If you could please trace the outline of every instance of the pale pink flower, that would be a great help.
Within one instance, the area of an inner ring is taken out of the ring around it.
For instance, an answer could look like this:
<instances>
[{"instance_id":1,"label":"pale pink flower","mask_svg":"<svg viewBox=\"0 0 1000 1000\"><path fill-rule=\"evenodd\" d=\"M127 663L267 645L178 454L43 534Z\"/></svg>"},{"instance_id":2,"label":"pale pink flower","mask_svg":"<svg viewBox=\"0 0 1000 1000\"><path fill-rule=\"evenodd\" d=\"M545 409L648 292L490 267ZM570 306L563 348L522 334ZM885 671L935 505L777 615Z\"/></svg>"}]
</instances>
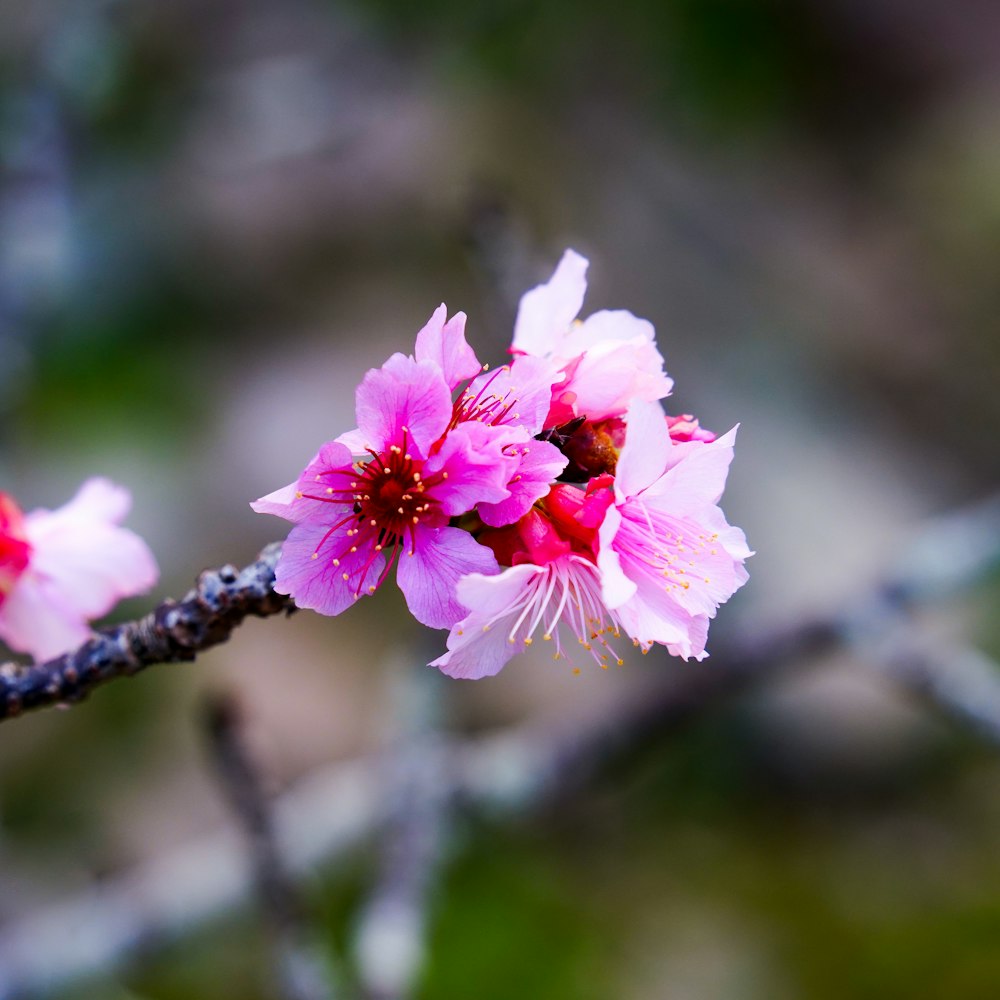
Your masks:
<instances>
[{"instance_id":1,"label":"pale pink flower","mask_svg":"<svg viewBox=\"0 0 1000 1000\"><path fill-rule=\"evenodd\" d=\"M88 479L70 502L55 511L38 509L24 516L10 497L0 492L0 636L12 649L29 653L41 662L76 648L92 634L87 622L106 614L120 599L142 593L154 586L158 577L157 565L145 542L132 532L120 526L132 503L128 491L103 478Z\"/></svg>"},{"instance_id":2,"label":"pale pink flower","mask_svg":"<svg viewBox=\"0 0 1000 1000\"><path fill-rule=\"evenodd\" d=\"M457 596L468 612L452 629L447 640L448 652L430 664L454 678L475 679L495 675L512 657L528 648L538 637L552 644L554 658L571 659L580 646L602 667L623 662L608 639L620 638L618 615L605 605L595 554L598 527L611 498L607 490L589 496L576 487L556 485L539 505L513 526L481 535L484 542L495 549L500 560L513 565L496 575L471 574L458 581ZM563 632L575 637L568 650L563 647Z\"/></svg>"},{"instance_id":3,"label":"pale pink flower","mask_svg":"<svg viewBox=\"0 0 1000 1000\"><path fill-rule=\"evenodd\" d=\"M448 652L431 663L452 678L475 679L495 675L515 655L524 651L538 636L552 643L555 658L567 657L562 642L561 627L603 667L611 660L622 662L605 637L620 635L618 616L604 605L598 567L581 556L569 553L543 565L523 564L503 570L497 575L469 574L458 582L457 597L467 610L466 616L452 629L447 641Z\"/></svg>"},{"instance_id":4,"label":"pale pink flower","mask_svg":"<svg viewBox=\"0 0 1000 1000\"><path fill-rule=\"evenodd\" d=\"M644 650L654 643L663 643L673 655L704 659L709 619L748 578L742 562L751 555L742 531L729 525L718 506L733 453L736 429L713 441L673 442L661 408L657 403L636 402L629 409L625 442L619 458L614 483L614 503L608 510L600 530L598 565L601 569L604 599L619 617L623 627Z\"/></svg>"},{"instance_id":5,"label":"pale pink flower","mask_svg":"<svg viewBox=\"0 0 1000 1000\"><path fill-rule=\"evenodd\" d=\"M654 401L670 394L673 382L663 371L663 359L656 346L653 325L625 310L602 310L581 321L575 320L585 299L587 260L572 250L566 250L550 281L527 292L521 300L516 319L512 352L546 359L559 371L562 379L553 386L550 411L545 426L556 426L582 415L594 422L624 414L632 400Z\"/></svg>"}]
</instances>

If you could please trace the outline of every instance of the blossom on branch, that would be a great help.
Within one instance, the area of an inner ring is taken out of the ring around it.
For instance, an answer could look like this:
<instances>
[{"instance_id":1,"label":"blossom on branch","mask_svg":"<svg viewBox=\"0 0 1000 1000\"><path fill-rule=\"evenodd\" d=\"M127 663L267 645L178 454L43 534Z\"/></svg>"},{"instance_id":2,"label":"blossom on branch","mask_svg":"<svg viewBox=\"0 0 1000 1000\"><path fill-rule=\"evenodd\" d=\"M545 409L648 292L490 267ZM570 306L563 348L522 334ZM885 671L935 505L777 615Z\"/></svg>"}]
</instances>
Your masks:
<instances>
[{"instance_id":1,"label":"blossom on branch","mask_svg":"<svg viewBox=\"0 0 1000 1000\"><path fill-rule=\"evenodd\" d=\"M87 623L107 613L120 599L149 591L159 578L156 562L144 540L120 525L132 505L128 491L100 477L85 481L71 501L54 511L39 509L24 515L10 496L0 491L0 636L12 649L32 655L41 662L80 646L92 633Z\"/></svg>"},{"instance_id":2,"label":"blossom on branch","mask_svg":"<svg viewBox=\"0 0 1000 1000\"><path fill-rule=\"evenodd\" d=\"M550 643L555 659L573 660L581 648L601 666L622 662L616 643L630 641L644 650L661 643L674 655L703 659L709 619L747 578L742 562L751 554L741 532L727 524L718 505L732 453L734 432L718 439L691 415L666 416L658 401L672 389L650 324L623 310L600 312L577 322L586 287L586 260L568 249L549 282L530 291L520 301L510 363L489 371L465 340L465 316L440 306L417 335L413 356L398 354L365 375L356 393L357 427L324 444L296 481L252 503L255 510L280 516L294 523L276 568L276 590L304 607L334 616L381 586L393 569L412 614L429 627L450 629L446 653L431 664L455 678L491 676L538 639Z\"/></svg>"},{"instance_id":3,"label":"blossom on branch","mask_svg":"<svg viewBox=\"0 0 1000 1000\"><path fill-rule=\"evenodd\" d=\"M251 504L256 511L275 514L295 522L276 570L276 591L292 596L299 606L333 616L377 589L396 565L398 583L414 616L429 627L448 628L465 613L455 596L458 579L469 573L495 574L499 569L492 552L450 521L482 505L494 518L514 520L547 491L549 482L567 463L552 444L534 440L551 382L547 367L530 360L485 374L464 341L464 322L445 321L442 306L418 336L415 357L394 354L381 368L369 371L356 392L357 429L323 446L296 482ZM453 400L453 391L473 373L476 377Z\"/></svg>"}]
</instances>

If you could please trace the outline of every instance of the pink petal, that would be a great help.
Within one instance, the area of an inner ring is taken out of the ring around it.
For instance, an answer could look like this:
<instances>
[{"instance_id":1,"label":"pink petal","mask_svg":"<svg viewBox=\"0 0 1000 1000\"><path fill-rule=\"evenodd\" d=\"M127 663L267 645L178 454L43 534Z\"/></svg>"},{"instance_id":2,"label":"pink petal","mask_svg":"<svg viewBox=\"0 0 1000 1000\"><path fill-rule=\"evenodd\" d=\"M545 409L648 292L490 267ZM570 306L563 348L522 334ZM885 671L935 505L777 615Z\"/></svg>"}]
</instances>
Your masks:
<instances>
[{"instance_id":1,"label":"pink petal","mask_svg":"<svg viewBox=\"0 0 1000 1000\"><path fill-rule=\"evenodd\" d=\"M658 402L636 401L628 409L625 441L619 456L616 469L615 488L616 495L621 498L637 495L650 486L663 472L669 453L674 446L670 439L664 412Z\"/></svg>"},{"instance_id":2,"label":"pink petal","mask_svg":"<svg viewBox=\"0 0 1000 1000\"><path fill-rule=\"evenodd\" d=\"M519 426L525 428L530 436L536 435L543 429L551 400L553 384L563 376L553 364L544 358L528 356L519 356L511 363L493 371L483 373L471 383L465 395L472 398L481 393L495 395L509 411L500 422L508 426Z\"/></svg>"},{"instance_id":3,"label":"pink petal","mask_svg":"<svg viewBox=\"0 0 1000 1000\"><path fill-rule=\"evenodd\" d=\"M451 631L447 639L448 652L430 664L449 676L461 679L477 679L497 674L510 659L524 648L522 643L509 641L508 633L520 610L519 601L532 580L546 572L539 566L521 565L490 576L471 574L462 579L458 586L458 596L467 609L472 609Z\"/></svg>"},{"instance_id":4,"label":"pink petal","mask_svg":"<svg viewBox=\"0 0 1000 1000\"><path fill-rule=\"evenodd\" d=\"M359 429L353 429L339 435L334 439L336 443L341 444L346 447L352 456L360 456L365 454L366 447L371 443L365 440Z\"/></svg>"},{"instance_id":5,"label":"pink petal","mask_svg":"<svg viewBox=\"0 0 1000 1000\"><path fill-rule=\"evenodd\" d=\"M129 491L103 479L92 479L85 482L73 499L55 511L35 510L25 518L26 537L32 548L30 573L44 584L44 591L64 609L83 619L95 618L107 613L121 598L144 592L154 585L158 577L156 562L144 541L135 534L117 524L128 511L131 501Z\"/></svg>"},{"instance_id":6,"label":"pink petal","mask_svg":"<svg viewBox=\"0 0 1000 1000\"><path fill-rule=\"evenodd\" d=\"M521 299L515 323L513 349L526 354L542 356L555 352L581 309L586 290L586 275L588 261L571 249L566 249L550 281L527 292Z\"/></svg>"},{"instance_id":7,"label":"pink petal","mask_svg":"<svg viewBox=\"0 0 1000 1000\"><path fill-rule=\"evenodd\" d=\"M712 442L693 442L674 444L670 450L675 455L679 449L682 457L677 462L670 456L666 473L645 491L644 500L656 503L672 514L680 516L695 514L717 503L723 492L732 458L737 427Z\"/></svg>"},{"instance_id":8,"label":"pink petal","mask_svg":"<svg viewBox=\"0 0 1000 1000\"><path fill-rule=\"evenodd\" d=\"M634 597L637 591L637 585L627 577L623 570L618 554L614 549L613 543L622 522L621 514L614 506L607 510L603 523L599 530L599 549L597 562L601 575L602 593L606 605L612 609L617 609Z\"/></svg>"},{"instance_id":9,"label":"pink petal","mask_svg":"<svg viewBox=\"0 0 1000 1000\"><path fill-rule=\"evenodd\" d=\"M650 577L645 573L647 563L630 567L623 555L622 566L627 575L638 583L641 591L648 587L665 594L668 599L689 615L714 616L719 605L728 600L749 578L740 558L736 560L700 520L676 517L653 509L652 505L635 502L626 505L616 547L621 553L623 543L630 538L633 544L624 546L633 550L651 546L647 518L654 517L656 526L655 543L658 556L665 560L662 570Z\"/></svg>"},{"instance_id":10,"label":"pink petal","mask_svg":"<svg viewBox=\"0 0 1000 1000\"><path fill-rule=\"evenodd\" d=\"M352 469L352 452L337 440L325 443L311 460L296 481L254 501L250 505L256 512L274 515L296 523L313 517L328 518L331 504L318 502L299 495L318 491L317 496L329 487L341 486L345 477L327 474L335 470L348 471Z\"/></svg>"},{"instance_id":11,"label":"pink petal","mask_svg":"<svg viewBox=\"0 0 1000 1000\"><path fill-rule=\"evenodd\" d=\"M467 610L459 601L456 595L457 582L468 573L495 574L500 570L495 557L489 548L476 542L468 532L456 527L417 529L412 555L400 554L396 580L405 596L409 609L416 619L431 628L448 628L465 615Z\"/></svg>"},{"instance_id":12,"label":"pink petal","mask_svg":"<svg viewBox=\"0 0 1000 1000\"><path fill-rule=\"evenodd\" d=\"M49 531L60 531L67 525L100 521L117 524L123 520L131 508L131 494L127 489L101 477L94 477L85 481L71 500L56 510L37 509L26 516L26 521L32 525L31 534L34 539Z\"/></svg>"},{"instance_id":13,"label":"pink petal","mask_svg":"<svg viewBox=\"0 0 1000 1000\"><path fill-rule=\"evenodd\" d=\"M302 520L305 515L305 505L295 505L298 491L298 480L278 489L250 503L251 508L256 512L274 515L292 521Z\"/></svg>"},{"instance_id":14,"label":"pink petal","mask_svg":"<svg viewBox=\"0 0 1000 1000\"><path fill-rule=\"evenodd\" d=\"M491 426L477 422L465 422L458 425L445 437L438 451L424 464L423 477L429 483L442 473L446 478L429 489L427 494L438 502L446 515L455 516L470 512L479 501L494 502L502 500L509 496L508 481L515 473L518 463L518 457L504 450L511 437L511 429Z\"/></svg>"},{"instance_id":15,"label":"pink petal","mask_svg":"<svg viewBox=\"0 0 1000 1000\"><path fill-rule=\"evenodd\" d=\"M692 631L696 622L662 591L650 585L640 585L637 596L616 609L625 631L643 646L658 643L667 645L671 651L686 658L692 654L697 642L698 631Z\"/></svg>"},{"instance_id":16,"label":"pink petal","mask_svg":"<svg viewBox=\"0 0 1000 1000\"><path fill-rule=\"evenodd\" d=\"M353 604L359 591L361 596L367 596L377 583L385 564L384 554L374 551L375 538L363 535L345 536L346 529L328 536L328 526L306 521L295 526L283 544L280 558L276 568L275 591L292 597L298 607L313 610L325 615L337 615ZM357 552L350 553L351 546L357 546Z\"/></svg>"},{"instance_id":17,"label":"pink petal","mask_svg":"<svg viewBox=\"0 0 1000 1000\"><path fill-rule=\"evenodd\" d=\"M19 579L18 583L0 608L0 637L14 650L30 654L40 663L77 648L92 635L91 629L75 609L65 605L58 590L54 592L47 581L29 572Z\"/></svg>"},{"instance_id":18,"label":"pink petal","mask_svg":"<svg viewBox=\"0 0 1000 1000\"><path fill-rule=\"evenodd\" d=\"M697 616L688 623L685 639L680 644L668 643L667 648L670 655L678 656L685 660L692 659L700 662L707 658L709 654L705 649L708 634L709 622L708 618L703 616Z\"/></svg>"},{"instance_id":19,"label":"pink petal","mask_svg":"<svg viewBox=\"0 0 1000 1000\"><path fill-rule=\"evenodd\" d=\"M507 484L511 496L496 503L480 502L477 510L484 523L492 527L501 527L515 522L529 511L535 502L547 494L551 484L567 465L567 458L551 443L531 440L518 448L519 461L514 478Z\"/></svg>"},{"instance_id":20,"label":"pink petal","mask_svg":"<svg viewBox=\"0 0 1000 1000\"><path fill-rule=\"evenodd\" d=\"M461 311L447 321L447 307L442 303L417 335L414 355L417 362L430 361L440 368L450 389L454 389L461 383L478 375L481 370L481 366L473 350L465 340L466 315Z\"/></svg>"},{"instance_id":21,"label":"pink petal","mask_svg":"<svg viewBox=\"0 0 1000 1000\"><path fill-rule=\"evenodd\" d=\"M356 411L360 435L378 452L391 445L406 442L407 450L422 458L428 457L431 446L444 434L452 415L451 391L437 365L428 361L420 362L401 354L395 354L379 369L369 370L356 392Z\"/></svg>"},{"instance_id":22,"label":"pink petal","mask_svg":"<svg viewBox=\"0 0 1000 1000\"><path fill-rule=\"evenodd\" d=\"M635 340L622 343L607 341L584 353L565 387L576 394L575 412L595 421L623 415L633 400L655 401L669 394L673 385L672 380L664 374L662 357L653 343Z\"/></svg>"},{"instance_id":23,"label":"pink petal","mask_svg":"<svg viewBox=\"0 0 1000 1000\"><path fill-rule=\"evenodd\" d=\"M655 344L655 331L653 325L647 320L637 317L628 310L602 310L593 314L581 323L574 325L562 346L566 356L572 357L605 344L625 342Z\"/></svg>"}]
</instances>

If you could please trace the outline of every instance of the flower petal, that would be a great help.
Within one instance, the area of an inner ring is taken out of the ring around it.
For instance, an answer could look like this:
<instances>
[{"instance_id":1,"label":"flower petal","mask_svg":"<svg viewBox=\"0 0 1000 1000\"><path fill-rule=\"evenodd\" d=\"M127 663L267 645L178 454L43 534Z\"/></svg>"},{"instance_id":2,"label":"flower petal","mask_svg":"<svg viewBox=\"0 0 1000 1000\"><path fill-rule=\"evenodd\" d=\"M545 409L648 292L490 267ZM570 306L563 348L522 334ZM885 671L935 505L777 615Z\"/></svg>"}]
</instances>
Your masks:
<instances>
[{"instance_id":1,"label":"flower petal","mask_svg":"<svg viewBox=\"0 0 1000 1000\"><path fill-rule=\"evenodd\" d=\"M586 290L586 275L588 260L572 250L567 248L549 281L527 292L521 298L514 328L513 349L518 352L543 356L557 351L571 324L581 309Z\"/></svg>"},{"instance_id":2,"label":"flower petal","mask_svg":"<svg viewBox=\"0 0 1000 1000\"><path fill-rule=\"evenodd\" d=\"M329 518L329 504L309 498L309 494L319 495L325 489L343 485L344 476L338 474L351 471L353 467L352 452L338 440L325 443L311 460L296 481L250 503L255 512L271 514L296 523L312 518Z\"/></svg>"},{"instance_id":3,"label":"flower petal","mask_svg":"<svg viewBox=\"0 0 1000 1000\"><path fill-rule=\"evenodd\" d=\"M454 389L461 383L478 375L482 367L465 338L466 315L459 311L448 321L446 306L442 303L417 335L414 356L418 362L428 361L438 365L450 389Z\"/></svg>"},{"instance_id":4,"label":"flower petal","mask_svg":"<svg viewBox=\"0 0 1000 1000\"><path fill-rule=\"evenodd\" d=\"M412 358L396 353L379 369L372 369L365 376L356 393L356 412L360 436L378 452L393 444L402 445L405 439L407 449L422 458L427 457L432 446L446 430L452 415L451 391L437 365L429 361L418 362Z\"/></svg>"},{"instance_id":5,"label":"flower petal","mask_svg":"<svg viewBox=\"0 0 1000 1000\"><path fill-rule=\"evenodd\" d=\"M44 583L44 591L62 607L86 620L106 614L121 598L148 591L158 580L158 569L151 551L139 536L117 524L127 513L131 500L129 492L105 480L93 479L86 482L71 501L55 511L35 510L25 518L26 537L32 548L30 574Z\"/></svg>"},{"instance_id":6,"label":"flower petal","mask_svg":"<svg viewBox=\"0 0 1000 1000\"><path fill-rule=\"evenodd\" d=\"M552 483L567 465L567 458L551 443L533 440L518 448L519 461L516 467L516 473L508 484L509 497L494 503L480 502L477 510L483 522L492 527L501 527L513 523L526 514L535 502L547 494Z\"/></svg>"},{"instance_id":7,"label":"flower petal","mask_svg":"<svg viewBox=\"0 0 1000 1000\"><path fill-rule=\"evenodd\" d=\"M512 363L489 372L485 372L474 380L464 394L468 399L483 398L488 394L499 401L498 410L507 411L498 422L506 426L522 426L530 436L536 435L543 429L550 406L553 384L563 377L552 363L541 357L521 356L514 359Z\"/></svg>"},{"instance_id":8,"label":"flower petal","mask_svg":"<svg viewBox=\"0 0 1000 1000\"><path fill-rule=\"evenodd\" d=\"M626 341L605 340L585 351L579 358L563 390L576 393L574 408L577 415L584 415L594 421L622 415L633 400L654 401L670 394L674 382L663 372L663 359L653 342L636 337Z\"/></svg>"},{"instance_id":9,"label":"flower petal","mask_svg":"<svg viewBox=\"0 0 1000 1000\"><path fill-rule=\"evenodd\" d=\"M385 566L385 555L374 550L374 540L363 535L346 536L346 528L331 534L327 526L313 522L303 522L294 527L283 544L275 575L275 592L291 596L298 607L314 610L323 615L337 615L353 604L358 596L367 596L376 585Z\"/></svg>"},{"instance_id":10,"label":"flower petal","mask_svg":"<svg viewBox=\"0 0 1000 1000\"><path fill-rule=\"evenodd\" d=\"M591 315L585 320L573 326L563 345L563 349L568 356L576 356L603 344L630 342L655 344L655 331L653 325L647 320L637 317L628 310L601 310Z\"/></svg>"},{"instance_id":11,"label":"flower petal","mask_svg":"<svg viewBox=\"0 0 1000 1000\"><path fill-rule=\"evenodd\" d=\"M0 637L14 650L31 654L39 664L77 648L92 635L90 627L77 611L64 603L58 591L53 591L48 581L29 572L19 578L17 585L0 608Z\"/></svg>"},{"instance_id":12,"label":"flower petal","mask_svg":"<svg viewBox=\"0 0 1000 1000\"><path fill-rule=\"evenodd\" d=\"M131 507L131 494L127 489L101 477L94 477L85 481L71 500L56 510L37 509L28 514L25 520L32 525L31 534L34 539L49 531L61 531L67 525L100 521L117 524L124 519Z\"/></svg>"},{"instance_id":13,"label":"flower petal","mask_svg":"<svg viewBox=\"0 0 1000 1000\"><path fill-rule=\"evenodd\" d=\"M476 542L468 532L457 528L443 527L416 530L412 555L400 554L397 581L415 618L431 628L449 628L466 614L467 610L459 601L455 593L459 579L470 573L496 574L499 570L495 556L489 548Z\"/></svg>"},{"instance_id":14,"label":"flower petal","mask_svg":"<svg viewBox=\"0 0 1000 1000\"><path fill-rule=\"evenodd\" d=\"M523 565L508 569L496 575L471 574L463 578L458 585L458 595L461 602L469 610L463 620L453 627L447 639L448 652L431 663L448 676L461 679L477 679L497 674L512 657L523 650L523 644L509 641L508 631L523 607L523 599L532 581L546 572L541 566Z\"/></svg>"},{"instance_id":15,"label":"flower petal","mask_svg":"<svg viewBox=\"0 0 1000 1000\"><path fill-rule=\"evenodd\" d=\"M634 496L646 489L662 475L672 445L663 409L658 402L636 401L628 409L625 441L618 458L614 491L619 498Z\"/></svg>"},{"instance_id":16,"label":"flower petal","mask_svg":"<svg viewBox=\"0 0 1000 1000\"><path fill-rule=\"evenodd\" d=\"M675 444L669 451L666 472L644 492L644 500L662 505L673 515L682 516L701 513L705 508L716 505L723 492L732 458L737 428L733 427L728 433L712 442L695 441ZM679 460L674 459L679 450Z\"/></svg>"},{"instance_id":17,"label":"flower petal","mask_svg":"<svg viewBox=\"0 0 1000 1000\"><path fill-rule=\"evenodd\" d=\"M613 543L622 522L622 516L616 507L609 507L599 531L599 547L597 563L601 576L602 593L606 605L612 609L617 609L636 595L637 585L624 574L618 554L614 548Z\"/></svg>"},{"instance_id":18,"label":"flower petal","mask_svg":"<svg viewBox=\"0 0 1000 1000\"><path fill-rule=\"evenodd\" d=\"M518 467L518 456L504 450L512 435L512 430L471 421L458 424L443 440L439 450L424 464L423 479L429 482L438 476L445 476L443 480L429 489L427 495L440 503L442 511L451 517L470 512L479 501L493 502L502 501L510 495L507 483Z\"/></svg>"}]
</instances>

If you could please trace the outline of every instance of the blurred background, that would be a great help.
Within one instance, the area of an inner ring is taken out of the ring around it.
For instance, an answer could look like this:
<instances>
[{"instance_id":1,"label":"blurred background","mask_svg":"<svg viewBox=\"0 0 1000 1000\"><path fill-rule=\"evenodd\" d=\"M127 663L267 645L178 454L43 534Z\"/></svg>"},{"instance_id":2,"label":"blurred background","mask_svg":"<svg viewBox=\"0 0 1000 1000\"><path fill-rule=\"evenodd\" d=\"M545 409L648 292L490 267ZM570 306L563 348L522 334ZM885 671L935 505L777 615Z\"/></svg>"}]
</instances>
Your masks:
<instances>
[{"instance_id":1,"label":"blurred background","mask_svg":"<svg viewBox=\"0 0 1000 1000\"><path fill-rule=\"evenodd\" d=\"M926 517L990 495L999 479L1000 6L982 0L626 0L602 2L315 0L6 0L0 7L0 485L28 508L63 504L84 477L101 472L133 490L131 525L149 541L163 568L156 598L182 594L202 567L245 563L286 528L246 503L293 479L321 442L353 426L353 386L392 351L411 351L414 335L440 301L469 313L468 337L483 360L503 357L520 293L547 278L567 245L592 259L586 313L617 306L652 320L676 390L669 406L720 432L743 425L723 507L756 548L749 585L720 613L708 645L842 607L882 576ZM450 816L427 892L426 948L411 995L425 999L604 998L651 1000L920 997L996 998L1000 984L1000 759L968 735L939 721L865 666L863 645L750 692L615 760L558 808ZM245 738L270 793L290 788L315 769L393 746L412 714L411 673L433 685L435 725L463 735L523 724L585 728L681 665L655 655L607 673L521 656L491 681L436 684L422 665L440 637L420 633L392 586L340 617L253 621L194 665L158 667L67 712L47 712L0 726L0 930L74 893L101 885L230 821L206 758L201 705L215 691L238 698ZM246 906L51 995L68 998L272 997L260 922ZM321 948L351 982L359 916L380 862L372 843L310 873L303 890ZM1000 655L997 576L922 615L928 634ZM116 620L144 612L149 598L119 607Z\"/></svg>"}]
</instances>

